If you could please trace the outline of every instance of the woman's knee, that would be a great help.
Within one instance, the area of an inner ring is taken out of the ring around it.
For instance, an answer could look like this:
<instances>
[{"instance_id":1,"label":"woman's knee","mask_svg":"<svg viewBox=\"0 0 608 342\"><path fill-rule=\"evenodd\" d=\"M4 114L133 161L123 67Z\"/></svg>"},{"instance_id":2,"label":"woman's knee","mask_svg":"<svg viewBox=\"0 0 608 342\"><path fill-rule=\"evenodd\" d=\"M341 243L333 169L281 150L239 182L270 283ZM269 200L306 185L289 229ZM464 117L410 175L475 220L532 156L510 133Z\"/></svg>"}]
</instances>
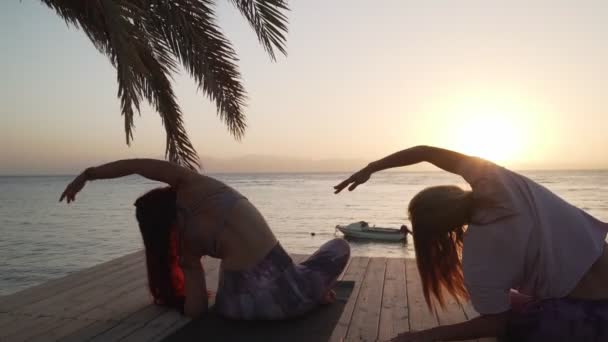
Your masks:
<instances>
[{"instance_id":1,"label":"woman's knee","mask_svg":"<svg viewBox=\"0 0 608 342\"><path fill-rule=\"evenodd\" d=\"M334 261L337 265L341 272L345 268L350 258L350 247L349 243L345 240L341 238L336 238L330 241L331 245L331 249L333 256Z\"/></svg>"},{"instance_id":2,"label":"woman's knee","mask_svg":"<svg viewBox=\"0 0 608 342\"><path fill-rule=\"evenodd\" d=\"M323 245L320 249L326 250L330 250L335 255L339 257L345 257L348 259L350 256L350 245L345 239L341 238L334 238Z\"/></svg>"},{"instance_id":3,"label":"woman's knee","mask_svg":"<svg viewBox=\"0 0 608 342\"><path fill-rule=\"evenodd\" d=\"M347 256L349 259L351 251L350 246L350 245L345 239L341 238L337 238L333 240L335 240L337 245L339 246L338 248L342 253L342 254Z\"/></svg>"}]
</instances>

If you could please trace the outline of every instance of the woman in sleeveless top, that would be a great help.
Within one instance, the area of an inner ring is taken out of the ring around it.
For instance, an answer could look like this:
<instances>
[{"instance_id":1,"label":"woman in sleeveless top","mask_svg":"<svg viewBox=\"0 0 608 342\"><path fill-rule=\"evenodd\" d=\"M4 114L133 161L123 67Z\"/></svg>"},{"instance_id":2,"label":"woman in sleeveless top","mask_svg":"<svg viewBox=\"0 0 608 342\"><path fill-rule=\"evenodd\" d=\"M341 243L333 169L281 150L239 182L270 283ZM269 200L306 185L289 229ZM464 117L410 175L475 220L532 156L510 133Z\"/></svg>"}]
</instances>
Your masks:
<instances>
[{"instance_id":1,"label":"woman in sleeveless top","mask_svg":"<svg viewBox=\"0 0 608 342\"><path fill-rule=\"evenodd\" d=\"M69 184L60 199L71 203L87 181L116 178L137 174L148 179L166 183L168 187L154 189L137 199L135 203L137 220L144 241L149 288L155 303L175 308L194 318L209 310L204 270L200 261L205 255L221 259L219 283L215 307L220 314L235 319L285 319L303 314L322 304L332 302L335 295L331 288L345 267L350 255L349 245L342 239L335 239L326 243L306 261L296 265L279 243L263 217L253 204L235 190L217 180L165 161L149 159L132 159L118 161L87 169Z\"/></svg>"},{"instance_id":2,"label":"woman in sleeveless top","mask_svg":"<svg viewBox=\"0 0 608 342\"><path fill-rule=\"evenodd\" d=\"M489 336L505 336L514 341L608 341L608 250L606 246L607 224L568 203L532 180L488 161L447 150L426 146L417 146L393 154L370 164L335 187L336 193L347 187L352 190L369 179L374 172L390 168L428 162L446 171L462 176L473 191L466 191L456 186L437 186L424 189L410 201L408 210L412 224L416 258L426 300L429 307L444 306L446 296L451 295L461 302L470 300L473 306L481 315L464 323L441 326L427 330L402 334L393 341L431 341L466 340Z\"/></svg>"}]
</instances>

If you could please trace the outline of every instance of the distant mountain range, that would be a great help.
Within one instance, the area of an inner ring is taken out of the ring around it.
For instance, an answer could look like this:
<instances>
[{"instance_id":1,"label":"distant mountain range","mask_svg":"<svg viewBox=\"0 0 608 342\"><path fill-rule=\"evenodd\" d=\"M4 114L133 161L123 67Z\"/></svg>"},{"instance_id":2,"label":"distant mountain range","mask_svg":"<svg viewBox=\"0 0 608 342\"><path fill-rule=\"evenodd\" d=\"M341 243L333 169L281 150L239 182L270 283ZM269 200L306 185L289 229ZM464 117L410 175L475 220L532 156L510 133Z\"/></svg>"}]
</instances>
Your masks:
<instances>
[{"instance_id":1,"label":"distant mountain range","mask_svg":"<svg viewBox=\"0 0 608 342\"><path fill-rule=\"evenodd\" d=\"M332 158L328 159L314 159L266 155L259 154L234 157L201 156L203 173L298 173L321 172L339 172L348 173L356 171L363 167L373 160ZM82 161L71 163L51 163L47 161L24 163L20 165L4 165L0 162L0 175L74 175L89 166L104 163L112 160L97 160ZM504 165L514 170L563 170L608 169L601 164L595 165L570 165L566 164L550 167L544 167L535 163L521 164ZM387 172L420 171L440 171L428 163L422 163L417 165L394 169ZM151 158L164 159L163 155Z\"/></svg>"},{"instance_id":2,"label":"distant mountain range","mask_svg":"<svg viewBox=\"0 0 608 342\"><path fill-rule=\"evenodd\" d=\"M219 173L224 172L228 173L249 172L283 172L287 173L298 172L348 172L355 171L366 165L368 161L353 159L322 159L318 160L310 159L263 155L248 155L244 156L229 158L223 158L206 156L201 158L204 173Z\"/></svg>"},{"instance_id":3,"label":"distant mountain range","mask_svg":"<svg viewBox=\"0 0 608 342\"><path fill-rule=\"evenodd\" d=\"M328 159L313 159L265 155L245 155L240 157L225 158L206 156L201 157L203 167L202 171L206 173L245 173L282 172L286 173L301 172L353 172L358 170L366 165L373 160L353 159L342 159L338 158ZM513 165L505 165L509 168L516 170L566 170L607 169L601 165L578 165L574 164L570 165L565 163L552 167L544 167L541 165L533 163L516 163ZM390 171L439 171L439 169L427 163L423 163L405 168L394 169Z\"/></svg>"}]
</instances>

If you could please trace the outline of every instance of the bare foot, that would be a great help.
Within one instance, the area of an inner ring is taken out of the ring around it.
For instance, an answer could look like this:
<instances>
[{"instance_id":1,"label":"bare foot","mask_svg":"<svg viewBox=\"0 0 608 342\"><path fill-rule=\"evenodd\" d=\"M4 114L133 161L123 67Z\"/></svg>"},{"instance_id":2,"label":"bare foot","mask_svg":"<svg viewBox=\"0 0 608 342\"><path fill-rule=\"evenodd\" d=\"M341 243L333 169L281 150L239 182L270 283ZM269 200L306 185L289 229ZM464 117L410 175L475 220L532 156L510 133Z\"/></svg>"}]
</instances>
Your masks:
<instances>
[{"instance_id":1,"label":"bare foot","mask_svg":"<svg viewBox=\"0 0 608 342\"><path fill-rule=\"evenodd\" d=\"M323 297L321 300L321 304L325 304L324 305L333 303L336 299L336 294L334 290L329 290Z\"/></svg>"}]
</instances>

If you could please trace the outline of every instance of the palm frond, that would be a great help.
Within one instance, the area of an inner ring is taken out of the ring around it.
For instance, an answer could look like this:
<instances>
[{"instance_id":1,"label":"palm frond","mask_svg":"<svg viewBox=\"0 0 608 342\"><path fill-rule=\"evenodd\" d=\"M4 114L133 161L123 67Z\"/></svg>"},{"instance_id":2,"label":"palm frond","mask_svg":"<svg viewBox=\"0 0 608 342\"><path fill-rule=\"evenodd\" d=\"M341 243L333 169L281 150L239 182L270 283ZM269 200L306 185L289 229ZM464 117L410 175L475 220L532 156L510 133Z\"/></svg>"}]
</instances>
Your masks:
<instances>
[{"instance_id":1,"label":"palm frond","mask_svg":"<svg viewBox=\"0 0 608 342\"><path fill-rule=\"evenodd\" d=\"M230 43L224 36L215 23L215 16L211 1L202 0L180 1L171 1L155 0L150 2L148 18L145 22L145 29L156 43L170 50L181 62L184 67L197 82L199 87L211 100L215 102L218 114L227 125L229 130L237 139L241 138L246 127L243 109L246 97L244 88L241 83L241 77L236 64L238 59Z\"/></svg>"},{"instance_id":2,"label":"palm frond","mask_svg":"<svg viewBox=\"0 0 608 342\"><path fill-rule=\"evenodd\" d=\"M82 29L97 49L108 57L117 72L118 93L125 122L126 143L130 144L133 138L134 113L140 111L140 104L143 99L150 103L161 117L166 133L166 156L169 160L195 169L199 164L197 154L189 139L182 120L182 113L172 88L170 76L180 63L196 81L199 87L215 104L219 115L235 138L240 139L246 127L244 111L246 95L237 66L238 58L229 41L224 36L217 24L212 0L40 0L52 9L70 25ZM231 0L254 28L260 41L274 61L275 57L274 48L285 54L285 37L287 30L287 18L283 12L288 10L285 0Z\"/></svg>"},{"instance_id":3,"label":"palm frond","mask_svg":"<svg viewBox=\"0 0 608 342\"><path fill-rule=\"evenodd\" d=\"M261 44L262 44L272 60L276 60L276 56L274 50L275 48L285 55L287 54L285 46L288 20L285 12L289 10L287 2L283 0L230 0L247 20L256 33Z\"/></svg>"},{"instance_id":4,"label":"palm frond","mask_svg":"<svg viewBox=\"0 0 608 342\"><path fill-rule=\"evenodd\" d=\"M125 128L127 144L132 140L134 123L133 118L135 110L139 112L141 98L145 98L156 110L160 115L166 132L166 157L172 161L196 169L199 165L197 154L191 143L183 126L182 113L176 101L168 75L175 69L175 60L158 46L152 46L146 36L146 32L141 30L136 23L135 18L141 18L146 14L145 2L135 0L118 2L110 0L87 1L67 0L43 0L43 2L53 9L68 23L82 29L99 51L107 55L117 72L118 96L121 101L121 110L125 120Z\"/></svg>"}]
</instances>

